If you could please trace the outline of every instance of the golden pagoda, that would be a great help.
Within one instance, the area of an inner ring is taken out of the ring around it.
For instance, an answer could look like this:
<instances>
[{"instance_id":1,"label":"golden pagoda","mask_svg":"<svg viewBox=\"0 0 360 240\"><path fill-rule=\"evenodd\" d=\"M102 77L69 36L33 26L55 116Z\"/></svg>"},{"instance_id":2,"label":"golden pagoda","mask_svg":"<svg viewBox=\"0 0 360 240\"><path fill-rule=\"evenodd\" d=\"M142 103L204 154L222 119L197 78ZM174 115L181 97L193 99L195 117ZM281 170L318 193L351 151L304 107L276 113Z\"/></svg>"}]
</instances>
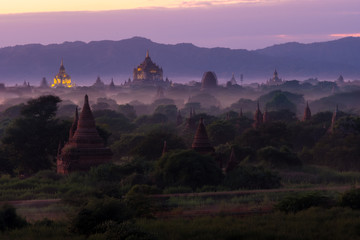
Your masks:
<instances>
[{"instance_id":1,"label":"golden pagoda","mask_svg":"<svg viewBox=\"0 0 360 240\"><path fill-rule=\"evenodd\" d=\"M147 50L145 59L138 67L133 70L133 83L136 84L153 83L162 82L163 80L163 72L162 68L156 65L151 59L149 55L149 50L148 52Z\"/></svg>"},{"instance_id":2,"label":"golden pagoda","mask_svg":"<svg viewBox=\"0 0 360 240\"><path fill-rule=\"evenodd\" d=\"M70 88L75 86L75 84L71 83L71 79L70 75L69 75L65 72L65 68L63 64L63 60L61 60L61 65L59 71L59 72L54 78L54 83L50 86L53 87L57 87L61 86L63 87Z\"/></svg>"}]
</instances>

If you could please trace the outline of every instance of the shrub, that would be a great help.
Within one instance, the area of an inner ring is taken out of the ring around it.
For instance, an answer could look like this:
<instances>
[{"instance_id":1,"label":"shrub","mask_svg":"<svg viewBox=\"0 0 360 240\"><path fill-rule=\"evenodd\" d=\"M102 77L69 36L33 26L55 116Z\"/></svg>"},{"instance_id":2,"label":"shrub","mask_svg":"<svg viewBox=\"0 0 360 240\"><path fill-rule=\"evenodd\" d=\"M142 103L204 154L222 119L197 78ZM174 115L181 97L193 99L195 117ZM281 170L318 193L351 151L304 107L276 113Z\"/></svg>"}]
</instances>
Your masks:
<instances>
[{"instance_id":1,"label":"shrub","mask_svg":"<svg viewBox=\"0 0 360 240\"><path fill-rule=\"evenodd\" d=\"M320 193L316 192L311 192L313 193L298 194L290 195L286 197L278 203L275 207L279 210L284 212L289 213L289 212L294 213L307 209L311 207L329 207L333 205L333 202L331 198Z\"/></svg>"},{"instance_id":2,"label":"shrub","mask_svg":"<svg viewBox=\"0 0 360 240\"><path fill-rule=\"evenodd\" d=\"M10 205L6 204L2 206L2 207L0 210L0 230L2 231L14 229L23 227L27 225L27 222L22 218L16 214L16 211L14 207Z\"/></svg>"},{"instance_id":3,"label":"shrub","mask_svg":"<svg viewBox=\"0 0 360 240\"><path fill-rule=\"evenodd\" d=\"M88 235L95 232L97 226L107 221L111 220L119 223L126 220L130 219L132 216L132 214L126 206L121 200L112 198L107 198L99 200L97 199L92 200L84 207L83 207L73 219L71 223L71 228L72 232Z\"/></svg>"},{"instance_id":4,"label":"shrub","mask_svg":"<svg viewBox=\"0 0 360 240\"><path fill-rule=\"evenodd\" d=\"M113 222L108 224L107 225L107 229L105 233L105 238L108 240L156 240L155 236L150 233L149 233L142 229L134 223L132 222L127 221L120 224L117 224Z\"/></svg>"},{"instance_id":5,"label":"shrub","mask_svg":"<svg viewBox=\"0 0 360 240\"><path fill-rule=\"evenodd\" d=\"M190 193L194 191L189 187L182 186L178 186L176 187L169 187L164 189L163 192L165 194L184 193Z\"/></svg>"},{"instance_id":6,"label":"shrub","mask_svg":"<svg viewBox=\"0 0 360 240\"><path fill-rule=\"evenodd\" d=\"M155 203L154 199L151 198L147 195L159 193L161 192L155 187L147 185L134 185L125 196L125 202L128 207L135 213L135 216L140 217L152 217L152 215L156 209Z\"/></svg>"},{"instance_id":7,"label":"shrub","mask_svg":"<svg viewBox=\"0 0 360 240\"><path fill-rule=\"evenodd\" d=\"M290 149L285 146L282 146L279 150L273 147L269 146L258 150L258 152L257 152L259 160L263 162L265 164L270 166L271 167L280 168L284 168L301 166L302 164L300 160L295 153L293 153Z\"/></svg>"},{"instance_id":8,"label":"shrub","mask_svg":"<svg viewBox=\"0 0 360 240\"><path fill-rule=\"evenodd\" d=\"M280 177L276 174L272 172L261 167L247 166L241 166L227 174L224 180L223 185L232 189L262 189L277 188L281 186L280 181Z\"/></svg>"},{"instance_id":9,"label":"shrub","mask_svg":"<svg viewBox=\"0 0 360 240\"><path fill-rule=\"evenodd\" d=\"M193 150L179 150L177 151L170 152L159 159L157 163L156 175L159 185L168 187L171 186L186 186L190 187L194 189L201 187L205 185L217 185L221 183L222 179L222 173L220 169L217 165L215 161L211 156L198 153Z\"/></svg>"},{"instance_id":10,"label":"shrub","mask_svg":"<svg viewBox=\"0 0 360 240\"><path fill-rule=\"evenodd\" d=\"M344 207L349 207L353 209L360 209L360 190L359 188L357 189L352 189L348 191L343 194L340 201L340 205Z\"/></svg>"}]
</instances>

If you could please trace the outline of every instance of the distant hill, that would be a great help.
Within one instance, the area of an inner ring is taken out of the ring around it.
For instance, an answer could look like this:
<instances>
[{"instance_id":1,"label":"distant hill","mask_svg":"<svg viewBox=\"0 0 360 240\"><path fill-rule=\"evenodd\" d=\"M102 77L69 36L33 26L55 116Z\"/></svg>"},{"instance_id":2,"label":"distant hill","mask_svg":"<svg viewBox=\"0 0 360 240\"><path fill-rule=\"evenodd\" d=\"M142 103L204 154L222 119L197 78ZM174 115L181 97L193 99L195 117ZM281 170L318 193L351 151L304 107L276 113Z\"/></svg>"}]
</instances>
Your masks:
<instances>
[{"instance_id":1,"label":"distant hill","mask_svg":"<svg viewBox=\"0 0 360 240\"><path fill-rule=\"evenodd\" d=\"M236 50L225 48L202 48L186 43L173 45L155 43L147 39L139 37L117 41L97 41L87 43L81 42L65 42L61 44L53 44L47 45L33 44L10 47L0 48L0 82L4 82L28 80L38 84L44 75L49 81L58 71L62 57L66 69L73 79L88 79L88 83L93 83L98 76L114 77L116 83L131 77L133 68L143 61L147 49L149 49L152 60L163 68L165 76L170 78L191 76L200 80L204 71L215 71L218 77L228 79L234 71L238 79L241 72L244 74L245 81L249 79L257 79L263 81L270 78L275 68L277 68L280 76L284 79L317 77L335 80L341 73L346 80L353 79L360 79L360 38L345 38L334 41L308 44L292 43L281 44L254 51L242 50Z\"/></svg>"}]
</instances>

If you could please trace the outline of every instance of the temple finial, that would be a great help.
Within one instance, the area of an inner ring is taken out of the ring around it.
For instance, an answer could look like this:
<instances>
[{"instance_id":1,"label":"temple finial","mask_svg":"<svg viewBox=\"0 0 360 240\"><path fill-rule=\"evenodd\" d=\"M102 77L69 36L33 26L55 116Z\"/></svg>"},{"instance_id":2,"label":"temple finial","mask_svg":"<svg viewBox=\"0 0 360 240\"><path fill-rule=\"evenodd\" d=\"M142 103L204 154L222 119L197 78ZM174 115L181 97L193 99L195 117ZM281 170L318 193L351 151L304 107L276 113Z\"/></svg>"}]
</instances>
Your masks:
<instances>
[{"instance_id":1,"label":"temple finial","mask_svg":"<svg viewBox=\"0 0 360 240\"><path fill-rule=\"evenodd\" d=\"M84 106L85 104L89 105L88 99L88 95L87 94L85 95Z\"/></svg>"},{"instance_id":2,"label":"temple finial","mask_svg":"<svg viewBox=\"0 0 360 240\"><path fill-rule=\"evenodd\" d=\"M61 66L63 66L63 58L61 58Z\"/></svg>"},{"instance_id":3,"label":"temple finial","mask_svg":"<svg viewBox=\"0 0 360 240\"><path fill-rule=\"evenodd\" d=\"M147 50L146 53L146 58L149 58L149 50Z\"/></svg>"}]
</instances>

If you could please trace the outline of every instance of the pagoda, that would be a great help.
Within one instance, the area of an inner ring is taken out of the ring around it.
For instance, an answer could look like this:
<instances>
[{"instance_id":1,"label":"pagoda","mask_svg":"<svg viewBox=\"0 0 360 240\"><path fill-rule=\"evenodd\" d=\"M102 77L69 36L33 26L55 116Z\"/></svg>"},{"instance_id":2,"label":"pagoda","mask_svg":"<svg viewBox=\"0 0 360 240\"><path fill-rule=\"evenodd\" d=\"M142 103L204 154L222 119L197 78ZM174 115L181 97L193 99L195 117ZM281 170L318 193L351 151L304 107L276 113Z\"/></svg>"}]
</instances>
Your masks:
<instances>
[{"instance_id":1,"label":"pagoda","mask_svg":"<svg viewBox=\"0 0 360 240\"><path fill-rule=\"evenodd\" d=\"M254 115L254 120L253 127L255 128L259 128L260 126L261 124L262 126L263 120L263 116L260 110L259 103L258 101L257 104L257 109Z\"/></svg>"},{"instance_id":2,"label":"pagoda","mask_svg":"<svg viewBox=\"0 0 360 240\"><path fill-rule=\"evenodd\" d=\"M302 121L307 121L311 120L311 112L307 101L306 107L304 111L304 113Z\"/></svg>"},{"instance_id":3,"label":"pagoda","mask_svg":"<svg viewBox=\"0 0 360 240\"><path fill-rule=\"evenodd\" d=\"M283 80L280 78L279 78L277 70L275 69L272 79L271 77L267 82L268 85L279 85L283 83Z\"/></svg>"},{"instance_id":4,"label":"pagoda","mask_svg":"<svg viewBox=\"0 0 360 240\"><path fill-rule=\"evenodd\" d=\"M203 118L200 118L199 124L195 135L193 141L192 145L192 149L200 153L208 154L209 153L214 153L215 151L213 147L212 147L208 138L208 137L205 126L203 122Z\"/></svg>"},{"instance_id":5,"label":"pagoda","mask_svg":"<svg viewBox=\"0 0 360 240\"><path fill-rule=\"evenodd\" d=\"M57 172L60 174L67 174L76 171L88 171L91 167L110 162L112 155L112 153L110 149L104 146L104 142L97 132L93 115L89 105L88 96L85 94L85 101L79 118L76 110L74 121L69 133L69 140L58 153L57 160Z\"/></svg>"},{"instance_id":6,"label":"pagoda","mask_svg":"<svg viewBox=\"0 0 360 240\"><path fill-rule=\"evenodd\" d=\"M63 64L63 60L62 58L60 67L59 72L54 78L54 83L50 86L53 87L63 87L70 88L76 86L72 83L71 82L71 76L66 73L65 68Z\"/></svg>"},{"instance_id":7,"label":"pagoda","mask_svg":"<svg viewBox=\"0 0 360 240\"><path fill-rule=\"evenodd\" d=\"M147 50L145 59L138 67L133 70L133 80L132 84L136 84L135 85L139 84L143 84L158 85L158 83L163 82L163 72L162 68L156 65L151 59L149 55L149 50L148 52Z\"/></svg>"}]
</instances>

